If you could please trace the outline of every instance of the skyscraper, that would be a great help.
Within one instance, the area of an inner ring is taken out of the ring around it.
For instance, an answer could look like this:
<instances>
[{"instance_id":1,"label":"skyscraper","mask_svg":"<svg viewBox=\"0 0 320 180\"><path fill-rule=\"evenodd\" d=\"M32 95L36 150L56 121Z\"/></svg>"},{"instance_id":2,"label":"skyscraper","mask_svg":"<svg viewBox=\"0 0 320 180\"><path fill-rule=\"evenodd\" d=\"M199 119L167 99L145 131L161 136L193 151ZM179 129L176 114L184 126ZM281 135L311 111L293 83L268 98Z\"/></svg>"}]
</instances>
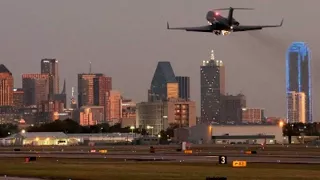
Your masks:
<instances>
[{"instance_id":1,"label":"skyscraper","mask_svg":"<svg viewBox=\"0 0 320 180\"><path fill-rule=\"evenodd\" d=\"M94 78L102 76L105 76L102 74L90 74L92 73L87 74L83 73L85 74L78 74L78 105L79 109L81 106L90 106L94 105Z\"/></svg>"},{"instance_id":2,"label":"skyscraper","mask_svg":"<svg viewBox=\"0 0 320 180\"><path fill-rule=\"evenodd\" d=\"M57 94L54 94L54 98L53 99L54 101L58 101L63 102L64 106L64 108L67 108L67 101L66 86L66 80L64 80L63 87L61 93Z\"/></svg>"},{"instance_id":3,"label":"skyscraper","mask_svg":"<svg viewBox=\"0 0 320 180\"><path fill-rule=\"evenodd\" d=\"M103 106L104 108L104 120L109 119L110 117L110 107L109 98L110 92L112 89L112 79L113 78L104 76L94 77L94 105L97 106Z\"/></svg>"},{"instance_id":4,"label":"skyscraper","mask_svg":"<svg viewBox=\"0 0 320 180\"><path fill-rule=\"evenodd\" d=\"M236 124L241 124L242 122L242 108L246 107L246 98L243 94L239 94L235 96L231 95L224 95L220 96L220 118L217 122L220 124L231 124L229 123Z\"/></svg>"},{"instance_id":5,"label":"skyscraper","mask_svg":"<svg viewBox=\"0 0 320 180\"><path fill-rule=\"evenodd\" d=\"M49 97L52 98L54 97L54 94L59 94L59 77L58 64L58 60L54 59L42 59L41 62L41 74L49 74Z\"/></svg>"},{"instance_id":6,"label":"skyscraper","mask_svg":"<svg viewBox=\"0 0 320 180\"><path fill-rule=\"evenodd\" d=\"M151 96L152 97L147 98L152 101L157 101L159 100L164 101L168 99L169 98L178 98L178 91L179 91L178 87L178 83L176 80L176 78L170 62L165 61L161 61L160 63L159 61L153 77L151 84L149 96Z\"/></svg>"},{"instance_id":7,"label":"skyscraper","mask_svg":"<svg viewBox=\"0 0 320 180\"><path fill-rule=\"evenodd\" d=\"M20 107L20 108L24 106L24 92L22 88L14 88L13 93L13 103L15 107Z\"/></svg>"},{"instance_id":8,"label":"skyscraper","mask_svg":"<svg viewBox=\"0 0 320 180\"><path fill-rule=\"evenodd\" d=\"M6 67L5 65L1 64L0 65L0 106L12 106L13 104L13 88L14 82L12 74Z\"/></svg>"},{"instance_id":9,"label":"skyscraper","mask_svg":"<svg viewBox=\"0 0 320 180\"><path fill-rule=\"evenodd\" d=\"M225 95L225 68L221 60L216 60L214 56L214 52L212 49L211 54L211 59L208 61L204 61L200 68L201 82L201 121L207 123L217 122L220 117L221 95Z\"/></svg>"},{"instance_id":10,"label":"skyscraper","mask_svg":"<svg viewBox=\"0 0 320 180\"><path fill-rule=\"evenodd\" d=\"M48 100L49 86L50 83L49 74L23 74L22 77L22 86L24 93L24 102L26 106L35 105L37 105L44 101Z\"/></svg>"},{"instance_id":11,"label":"skyscraper","mask_svg":"<svg viewBox=\"0 0 320 180\"><path fill-rule=\"evenodd\" d=\"M311 82L311 64L310 59L311 61L310 50L305 42L293 42L289 47L286 56L286 85L287 97L291 93L295 92L298 93L303 92L305 95L305 99L306 107L305 116L306 122L312 123L312 96L311 89L312 91ZM289 117L290 111L289 104L287 104L287 120L290 121Z\"/></svg>"},{"instance_id":12,"label":"skyscraper","mask_svg":"<svg viewBox=\"0 0 320 180\"><path fill-rule=\"evenodd\" d=\"M112 123L116 123L120 122L120 121L122 117L122 101L121 94L120 92L115 90L111 90L110 93L110 97L109 95L110 101L110 120L114 122Z\"/></svg>"},{"instance_id":13,"label":"skyscraper","mask_svg":"<svg viewBox=\"0 0 320 180\"><path fill-rule=\"evenodd\" d=\"M176 79L179 85L179 98L188 101L190 100L190 77L184 76L176 76Z\"/></svg>"},{"instance_id":14,"label":"skyscraper","mask_svg":"<svg viewBox=\"0 0 320 180\"><path fill-rule=\"evenodd\" d=\"M287 93L287 97L288 113L288 119L289 123L296 123L300 122L302 123L306 123L306 97L304 92L297 92L293 91Z\"/></svg>"},{"instance_id":15,"label":"skyscraper","mask_svg":"<svg viewBox=\"0 0 320 180\"><path fill-rule=\"evenodd\" d=\"M104 76L94 77L94 105L99 106L104 106L108 98L108 95L112 89L112 79L113 78Z\"/></svg>"}]
</instances>

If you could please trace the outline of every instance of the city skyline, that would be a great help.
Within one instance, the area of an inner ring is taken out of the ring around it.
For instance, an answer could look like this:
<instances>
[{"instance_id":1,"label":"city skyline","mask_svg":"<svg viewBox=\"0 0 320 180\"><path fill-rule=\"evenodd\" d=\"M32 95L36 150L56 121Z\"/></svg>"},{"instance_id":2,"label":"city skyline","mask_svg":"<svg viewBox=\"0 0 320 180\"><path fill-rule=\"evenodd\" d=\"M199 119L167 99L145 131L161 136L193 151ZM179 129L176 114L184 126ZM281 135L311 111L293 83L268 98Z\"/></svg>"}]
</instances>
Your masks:
<instances>
[{"instance_id":1,"label":"city skyline","mask_svg":"<svg viewBox=\"0 0 320 180\"><path fill-rule=\"evenodd\" d=\"M305 77L311 78L310 65L310 51L305 42L293 42L289 47L286 55L286 80L287 97L291 95L291 93L299 92L304 93L301 95L309 94L303 102L306 104L303 110L307 112L308 103L307 99L311 99L311 85L309 81L304 82ZM179 86L174 88L173 90L178 93L173 97L183 99L186 97L179 97L181 88L185 88L190 85L190 79L186 76L176 76L170 62L168 61L159 61L152 79L151 85L151 89L162 87L166 88L156 93L151 93L151 100L153 96L166 96L172 94L172 92L168 90L173 88L168 86L172 84ZM92 89L92 92L88 92L87 102L82 105L81 94L78 94L78 108L85 106L101 106L100 101L105 101L104 98L99 98L99 96L108 92L112 89L111 81L112 77L107 77L102 73L95 73L91 72L91 61L90 66L89 73L82 73L78 74L78 89L81 89L82 85L89 86L88 90ZM219 96L229 96L225 87L225 67L222 61L215 58L214 50L211 50L210 60L204 60L200 66L201 82L200 90L202 88L208 89L212 81L208 82L208 77L213 80L212 83L215 84L214 89L216 89ZM41 59L41 74L33 73L23 74L22 86L24 90L24 94L28 93L28 87L25 87L25 80L31 80L29 84L32 86L40 86L37 88L31 88L34 89L39 89L40 91L26 96L28 98L33 98L35 102L39 103L44 100L49 100L50 96L50 80L51 72L43 72L42 63L49 59ZM313 122L306 120L313 115L310 111L311 116L308 114L301 119L301 113L298 113L293 122ZM207 115L201 116L200 117L204 118L203 122L219 119L221 121L220 113L213 110L212 113L218 115L210 120L206 119ZM221 102L221 98L217 98L215 94L213 101L217 101L219 108L215 110L220 110ZM178 80L188 78L188 83L186 87L182 87L181 85L186 86ZM299 67L303 67L302 62L307 62L305 74L303 74L304 70ZM297 101L297 105L301 110L301 103L294 99L293 98L291 104ZM101 85L100 79L102 80L105 87L99 88L98 81ZM65 92L66 82L64 81L62 93ZM43 83L46 84L43 90L40 90L39 88ZM289 118L293 115L288 115L288 110L286 117L290 123ZM201 112L205 103L201 103ZM293 69L298 63L298 70ZM81 79L89 81L84 84ZM206 105L209 107L215 106L214 104ZM55 59L51 59L56 63L59 62ZM32 80L37 80L32 85ZM59 71L55 75L59 77ZM42 83L38 80L43 80L46 80ZM203 93L208 94L207 89ZM10 70L4 69L7 71L11 74ZM27 105L29 101L25 99ZM246 107L245 102L242 107ZM119 97L122 96L119 91ZM163 99L171 98L169 96ZM5 69L5 65L1 64ZM302 87L305 83L306 87ZM208 99L209 96L203 98ZM14 91L15 87L11 89ZM303 89L307 91L306 94ZM156 98L151 101L157 100ZM234 97L231 94L230 97ZM105 116L109 117L110 115Z\"/></svg>"},{"instance_id":2,"label":"city skyline","mask_svg":"<svg viewBox=\"0 0 320 180\"><path fill-rule=\"evenodd\" d=\"M315 27L306 29L300 27L308 27L308 22L304 21L297 25L297 20L303 15L304 19L313 18L317 1L308 1L309 11L301 10L302 3L294 0L290 9L283 11L287 3L278 1L258 2L246 0L240 2L234 1L214 2L207 0L201 3L181 1L148 2L140 0L133 2L120 0L116 2L104 2L88 3L84 1L77 1L78 7L74 8L74 1L64 3L52 2L31 1L27 3L17 1L1 2L1 15L4 26L0 32L4 37L1 52L6 66L14 75L16 88L21 87L21 73L38 72L39 60L45 57L58 59L60 64L60 77L67 78L67 86L68 100L71 95L71 87L76 87L76 74L89 71L88 62L92 61L92 70L114 78L114 87L121 90L127 97L131 97L137 101L146 100L145 96L151 77L145 76L153 73L157 61L169 60L177 73L191 77L191 98L197 102L197 107L200 107L200 91L196 84L199 80L198 67L200 62L209 58L208 52L213 49L217 52L217 56L226 63L227 70L226 75L228 80L226 85L229 93L234 94L241 92L247 96L249 106L265 108L268 115L285 116L285 52L290 43L294 41L307 41L311 49L319 46L314 37L319 28ZM255 7L256 11L246 12L236 12L234 17L240 21L255 23L259 21L266 23L272 23L283 15L285 19L284 27L277 30L266 30L254 33L233 34L228 37L216 37L210 34L207 35L167 32L165 26L167 19L176 25L197 24L209 8L226 7L231 6L242 6ZM136 86L141 88L134 90L130 89L132 79L139 79ZM314 108L318 108L319 96L315 92L314 97ZM270 79L274 79L271 86L276 88L264 88ZM28 22L22 32L18 22ZM9 12L20 12L13 16L7 19ZM314 92L320 85L313 81ZM261 92L273 95L265 97L260 97ZM317 62L313 61L312 67L315 68L319 66ZM315 112L315 120L319 119L319 113ZM314 81L319 75L314 70ZM126 76L124 72L130 73L130 79ZM120 12L129 14L120 17ZM21 7L29 7L28 12ZM318 54L313 54L313 59L317 58ZM112 20L114 16L118 17L116 21ZM149 24L149 26L141 26L141 24ZM137 46L136 41L142 42ZM55 13L62 9L62 13ZM271 8L273 13L268 13ZM186 18L181 21L181 16ZM255 48L255 53L251 51ZM224 49L229 49L230 53Z\"/></svg>"}]
</instances>

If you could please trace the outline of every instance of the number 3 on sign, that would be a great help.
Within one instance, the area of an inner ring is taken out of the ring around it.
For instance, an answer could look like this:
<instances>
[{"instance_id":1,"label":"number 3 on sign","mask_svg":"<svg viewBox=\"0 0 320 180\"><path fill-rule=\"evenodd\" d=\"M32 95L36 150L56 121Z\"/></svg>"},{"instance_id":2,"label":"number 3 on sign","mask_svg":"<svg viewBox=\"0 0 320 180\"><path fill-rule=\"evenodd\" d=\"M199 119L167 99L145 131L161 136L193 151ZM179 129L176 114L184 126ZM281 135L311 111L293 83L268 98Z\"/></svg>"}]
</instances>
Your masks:
<instances>
[{"instance_id":1,"label":"number 3 on sign","mask_svg":"<svg viewBox=\"0 0 320 180\"><path fill-rule=\"evenodd\" d=\"M227 157L225 156L219 156L219 164L227 164Z\"/></svg>"}]
</instances>

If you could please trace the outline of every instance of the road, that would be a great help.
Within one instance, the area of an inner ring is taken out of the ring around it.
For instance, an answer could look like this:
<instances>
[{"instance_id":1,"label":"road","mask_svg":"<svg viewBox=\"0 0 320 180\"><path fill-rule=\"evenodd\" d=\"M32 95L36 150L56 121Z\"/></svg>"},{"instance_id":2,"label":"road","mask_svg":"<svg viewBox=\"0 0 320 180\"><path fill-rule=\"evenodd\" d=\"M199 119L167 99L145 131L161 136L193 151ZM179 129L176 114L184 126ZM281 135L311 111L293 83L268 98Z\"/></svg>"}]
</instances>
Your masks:
<instances>
[{"instance_id":1,"label":"road","mask_svg":"<svg viewBox=\"0 0 320 180\"><path fill-rule=\"evenodd\" d=\"M177 155L177 154L133 154L112 154L90 153L75 154L67 153L69 154L63 153L33 153L5 154L0 154L0 158L10 158L19 157L23 158L27 157L34 156L41 158L57 158L88 159L98 159L102 158L109 159L115 159L127 161L151 161L160 160L167 161L190 162L210 162L217 163L219 156L215 155L203 155L181 154ZM320 157L311 157L313 156L305 157L294 156L288 157L284 155L282 156L270 156L248 155L239 155L226 155L229 163L235 160L243 160L248 162L263 163L307 163L320 164Z\"/></svg>"}]
</instances>

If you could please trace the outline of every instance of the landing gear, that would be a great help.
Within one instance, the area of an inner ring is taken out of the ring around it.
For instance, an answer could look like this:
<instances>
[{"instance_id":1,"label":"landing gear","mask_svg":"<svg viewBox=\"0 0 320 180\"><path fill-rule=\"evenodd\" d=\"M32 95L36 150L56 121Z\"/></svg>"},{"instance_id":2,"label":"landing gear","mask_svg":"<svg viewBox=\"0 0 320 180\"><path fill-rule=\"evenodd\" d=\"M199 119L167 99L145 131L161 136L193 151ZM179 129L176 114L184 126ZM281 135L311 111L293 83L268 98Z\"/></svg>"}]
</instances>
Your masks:
<instances>
[{"instance_id":1,"label":"landing gear","mask_svg":"<svg viewBox=\"0 0 320 180\"><path fill-rule=\"evenodd\" d=\"M216 31L213 32L217 35L221 35L221 31L216 30Z\"/></svg>"}]
</instances>

